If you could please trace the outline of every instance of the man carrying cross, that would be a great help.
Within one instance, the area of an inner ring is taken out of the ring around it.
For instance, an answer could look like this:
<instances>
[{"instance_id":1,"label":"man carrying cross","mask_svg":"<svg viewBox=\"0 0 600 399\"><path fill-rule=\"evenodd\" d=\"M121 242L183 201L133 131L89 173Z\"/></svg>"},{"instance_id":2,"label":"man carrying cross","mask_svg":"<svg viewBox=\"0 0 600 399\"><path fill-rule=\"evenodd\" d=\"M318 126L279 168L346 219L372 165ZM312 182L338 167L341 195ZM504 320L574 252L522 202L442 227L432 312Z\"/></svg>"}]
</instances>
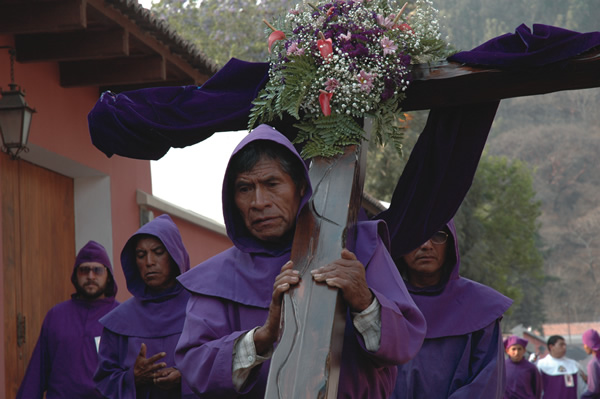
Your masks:
<instances>
[{"instance_id":1,"label":"man carrying cross","mask_svg":"<svg viewBox=\"0 0 600 399\"><path fill-rule=\"evenodd\" d=\"M235 246L201 264L179 277L179 281L193 293L187 307L185 326L176 351L176 362L184 377L196 393L204 397L264 397L271 354L280 334L281 308L283 294L293 288L303 290L303 280L292 269L293 264L289 260L297 217L313 192L305 163L288 140L270 126L261 125L246 137L236 148L226 171L223 189L223 207L227 231ZM356 248L342 250L340 259L315 270L311 276L316 282L339 289L348 308L342 355L338 397L387 398L393 390L396 374L396 365L412 358L421 346L425 331L424 320L407 291L386 248L386 236L381 222L358 223L358 235Z\"/></svg>"}]
</instances>

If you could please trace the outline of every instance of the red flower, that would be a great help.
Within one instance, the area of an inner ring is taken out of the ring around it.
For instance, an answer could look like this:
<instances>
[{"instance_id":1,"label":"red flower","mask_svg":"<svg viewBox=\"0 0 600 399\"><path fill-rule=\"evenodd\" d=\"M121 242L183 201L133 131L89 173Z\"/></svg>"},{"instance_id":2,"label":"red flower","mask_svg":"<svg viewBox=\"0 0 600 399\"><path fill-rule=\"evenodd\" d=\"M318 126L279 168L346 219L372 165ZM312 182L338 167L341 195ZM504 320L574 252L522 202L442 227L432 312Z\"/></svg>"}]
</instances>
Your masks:
<instances>
[{"instance_id":1,"label":"red flower","mask_svg":"<svg viewBox=\"0 0 600 399\"><path fill-rule=\"evenodd\" d=\"M279 30L275 30L269 35L268 42L268 51L271 52L271 48L273 44L277 41L286 39L285 33Z\"/></svg>"},{"instance_id":2,"label":"red flower","mask_svg":"<svg viewBox=\"0 0 600 399\"><path fill-rule=\"evenodd\" d=\"M321 39L317 40L318 47L321 55L327 62L333 53L332 40L331 38L327 39L322 38L324 39Z\"/></svg>"},{"instance_id":3,"label":"red flower","mask_svg":"<svg viewBox=\"0 0 600 399\"><path fill-rule=\"evenodd\" d=\"M333 13L335 9L336 8L332 6L332 7L329 8L327 12L327 16L331 16Z\"/></svg>"},{"instance_id":4,"label":"red flower","mask_svg":"<svg viewBox=\"0 0 600 399\"><path fill-rule=\"evenodd\" d=\"M334 93L330 93L324 90L320 90L319 101L321 108L322 111L325 116L330 116L331 114L330 101Z\"/></svg>"},{"instance_id":5,"label":"red flower","mask_svg":"<svg viewBox=\"0 0 600 399\"><path fill-rule=\"evenodd\" d=\"M407 23L403 23L399 25L394 25L393 29L399 29L403 31L408 31L412 33L414 33L414 31Z\"/></svg>"}]
</instances>

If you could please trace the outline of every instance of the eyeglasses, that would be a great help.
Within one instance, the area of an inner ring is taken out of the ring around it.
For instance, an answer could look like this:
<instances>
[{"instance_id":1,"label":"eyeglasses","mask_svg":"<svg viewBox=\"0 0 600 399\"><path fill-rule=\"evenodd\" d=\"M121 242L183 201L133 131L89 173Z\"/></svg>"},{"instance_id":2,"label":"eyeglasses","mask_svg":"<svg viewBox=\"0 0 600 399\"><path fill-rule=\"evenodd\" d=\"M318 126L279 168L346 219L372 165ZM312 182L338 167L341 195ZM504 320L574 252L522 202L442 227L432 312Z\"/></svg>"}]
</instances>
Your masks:
<instances>
[{"instance_id":1,"label":"eyeglasses","mask_svg":"<svg viewBox=\"0 0 600 399\"><path fill-rule=\"evenodd\" d=\"M82 276L86 276L92 271L95 275L100 276L104 275L106 271L106 267L104 266L78 266L77 271L78 275Z\"/></svg>"},{"instance_id":2,"label":"eyeglasses","mask_svg":"<svg viewBox=\"0 0 600 399\"><path fill-rule=\"evenodd\" d=\"M430 241L434 244L440 245L446 243L448 237L448 233L444 231L436 231L430 239Z\"/></svg>"}]
</instances>

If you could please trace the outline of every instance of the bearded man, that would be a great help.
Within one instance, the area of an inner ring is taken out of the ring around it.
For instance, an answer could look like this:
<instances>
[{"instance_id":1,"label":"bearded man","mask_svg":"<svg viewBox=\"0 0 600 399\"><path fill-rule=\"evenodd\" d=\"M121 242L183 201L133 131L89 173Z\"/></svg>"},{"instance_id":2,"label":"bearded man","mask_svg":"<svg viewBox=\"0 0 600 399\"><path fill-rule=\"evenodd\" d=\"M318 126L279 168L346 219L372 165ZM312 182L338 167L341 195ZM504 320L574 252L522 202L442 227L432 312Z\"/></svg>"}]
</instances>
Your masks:
<instances>
[{"instance_id":1,"label":"bearded man","mask_svg":"<svg viewBox=\"0 0 600 399\"><path fill-rule=\"evenodd\" d=\"M95 241L89 241L77 254L71 278L73 284L76 290L71 299L56 305L48 311L43 322L39 338L17 395L17 399L41 399L46 392L46 399L68 398L73 399L86 399L103 398L96 390L92 377L98 365L98 349L103 326L97 321L119 304L115 299L117 288L110 260L104 247Z\"/></svg>"}]
</instances>

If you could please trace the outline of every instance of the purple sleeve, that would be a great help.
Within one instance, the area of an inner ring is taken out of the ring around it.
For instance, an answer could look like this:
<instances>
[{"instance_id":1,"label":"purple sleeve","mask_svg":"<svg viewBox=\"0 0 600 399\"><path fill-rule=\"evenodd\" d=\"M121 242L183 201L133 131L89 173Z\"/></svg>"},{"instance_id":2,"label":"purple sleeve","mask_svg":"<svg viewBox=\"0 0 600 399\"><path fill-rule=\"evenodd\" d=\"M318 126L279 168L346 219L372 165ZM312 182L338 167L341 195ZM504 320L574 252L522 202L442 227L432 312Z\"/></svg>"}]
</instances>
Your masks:
<instances>
[{"instance_id":1,"label":"purple sleeve","mask_svg":"<svg viewBox=\"0 0 600 399\"><path fill-rule=\"evenodd\" d=\"M395 188L389 209L375 217L386 221L390 231L391 253L394 259L409 252L421 244L454 216L470 187L499 103L493 102L459 107L450 107L431 110L425 127L412 151L408 162Z\"/></svg>"},{"instance_id":2,"label":"purple sleeve","mask_svg":"<svg viewBox=\"0 0 600 399\"><path fill-rule=\"evenodd\" d=\"M468 399L475 398L502 399L505 389L505 366L503 345L499 319L482 330L473 333L471 340L471 352L468 371L469 379L466 384L455 390L447 399Z\"/></svg>"},{"instance_id":3,"label":"purple sleeve","mask_svg":"<svg viewBox=\"0 0 600 399\"><path fill-rule=\"evenodd\" d=\"M42 399L45 391L47 390L48 377L50 372L50 366L47 342L47 336L46 319L41 327L41 332L31 357L24 377L21 383L16 399Z\"/></svg>"},{"instance_id":4,"label":"purple sleeve","mask_svg":"<svg viewBox=\"0 0 600 399\"><path fill-rule=\"evenodd\" d=\"M399 274L391 257L380 240L375 252L366 269L367 283L376 296L381 306L381 336L380 347L374 356L382 365L395 365L404 363L414 357L419 350L424 340L426 329L425 319L410 296L402 279Z\"/></svg>"},{"instance_id":5,"label":"purple sleeve","mask_svg":"<svg viewBox=\"0 0 600 399\"><path fill-rule=\"evenodd\" d=\"M104 328L101 338L99 350L99 363L94 378L97 388L106 398L113 399L136 399L136 390L134 378L133 368L127 367L123 364L123 360L126 356L128 348L127 339Z\"/></svg>"},{"instance_id":6,"label":"purple sleeve","mask_svg":"<svg viewBox=\"0 0 600 399\"><path fill-rule=\"evenodd\" d=\"M192 294L187 306L185 324L175 351L175 361L186 382L197 395L202 395L203 398L234 398L243 393L235 390L232 378L233 348L236 339L249 330L237 331L227 316L229 312L225 305L218 298ZM254 386L258 372L262 365L256 367L256 372L252 372L244 387L244 391L249 390Z\"/></svg>"},{"instance_id":7,"label":"purple sleeve","mask_svg":"<svg viewBox=\"0 0 600 399\"><path fill-rule=\"evenodd\" d=\"M588 363L587 368L588 377L587 386L587 390L582 394L581 399L600 399L600 388L599 384L600 370L600 364L597 359L593 359Z\"/></svg>"}]
</instances>

